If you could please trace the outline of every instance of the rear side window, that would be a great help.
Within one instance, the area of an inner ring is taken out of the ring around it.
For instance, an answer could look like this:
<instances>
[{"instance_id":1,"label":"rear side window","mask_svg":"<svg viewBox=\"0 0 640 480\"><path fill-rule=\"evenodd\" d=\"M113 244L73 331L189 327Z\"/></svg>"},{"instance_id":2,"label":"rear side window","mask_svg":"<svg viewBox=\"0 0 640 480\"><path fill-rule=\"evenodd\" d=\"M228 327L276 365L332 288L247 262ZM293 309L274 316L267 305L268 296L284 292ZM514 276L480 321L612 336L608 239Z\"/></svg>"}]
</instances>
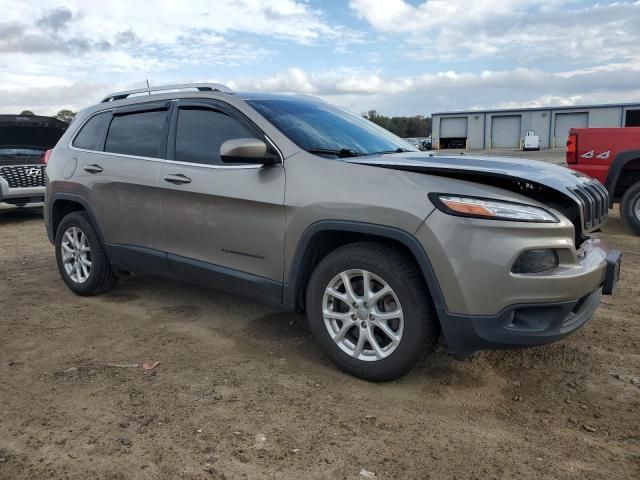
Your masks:
<instances>
[{"instance_id":1,"label":"rear side window","mask_svg":"<svg viewBox=\"0 0 640 480\"><path fill-rule=\"evenodd\" d=\"M147 111L114 116L109 128L105 145L105 151L113 153L154 158L159 158L167 113L166 109L158 111Z\"/></svg>"},{"instance_id":2,"label":"rear side window","mask_svg":"<svg viewBox=\"0 0 640 480\"><path fill-rule=\"evenodd\" d=\"M110 111L95 115L87 121L76 136L72 144L74 147L89 150L102 150L102 142L107 128L112 115Z\"/></svg>"},{"instance_id":3,"label":"rear side window","mask_svg":"<svg viewBox=\"0 0 640 480\"><path fill-rule=\"evenodd\" d=\"M230 116L218 111L203 109L193 109L181 108L178 115L176 134L176 161L216 165L222 164L219 153L221 144L230 139L247 138L255 138L256 134L247 126Z\"/></svg>"}]
</instances>

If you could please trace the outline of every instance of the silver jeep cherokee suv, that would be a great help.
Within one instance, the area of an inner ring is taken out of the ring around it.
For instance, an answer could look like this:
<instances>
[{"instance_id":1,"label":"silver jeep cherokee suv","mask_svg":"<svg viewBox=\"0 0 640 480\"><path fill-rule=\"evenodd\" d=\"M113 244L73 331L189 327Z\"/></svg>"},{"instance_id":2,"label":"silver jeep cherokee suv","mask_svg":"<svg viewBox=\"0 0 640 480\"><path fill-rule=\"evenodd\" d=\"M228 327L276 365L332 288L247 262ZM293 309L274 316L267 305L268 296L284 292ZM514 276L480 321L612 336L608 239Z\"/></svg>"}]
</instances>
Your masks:
<instances>
[{"instance_id":1,"label":"silver jeep cherokee suv","mask_svg":"<svg viewBox=\"0 0 640 480\"><path fill-rule=\"evenodd\" d=\"M118 272L142 271L173 277L255 297L307 313L311 331L324 351L339 367L358 377L378 381L393 379L408 372L424 354L432 351L441 331L448 351L464 355L479 349L538 345L558 340L582 326L594 313L602 293L611 295L619 274L620 254L589 234L600 227L607 217L608 193L598 182L559 166L519 159L436 156L422 152L361 117L307 96L236 93L218 84L192 84L115 93L82 112L52 152L47 169L45 220L63 281L78 295L94 295L112 287Z\"/></svg>"}]
</instances>

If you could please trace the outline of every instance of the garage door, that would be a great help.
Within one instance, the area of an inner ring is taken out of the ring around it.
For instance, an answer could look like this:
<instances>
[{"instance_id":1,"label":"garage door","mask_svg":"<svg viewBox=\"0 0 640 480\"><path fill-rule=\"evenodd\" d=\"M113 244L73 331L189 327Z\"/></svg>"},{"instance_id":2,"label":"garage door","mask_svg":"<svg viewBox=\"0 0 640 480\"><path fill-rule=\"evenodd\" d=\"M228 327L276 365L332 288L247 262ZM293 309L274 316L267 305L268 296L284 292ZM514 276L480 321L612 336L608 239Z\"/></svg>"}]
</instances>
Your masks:
<instances>
[{"instance_id":1,"label":"garage door","mask_svg":"<svg viewBox=\"0 0 640 480\"><path fill-rule=\"evenodd\" d=\"M521 115L509 115L507 116L493 116L491 123L491 148L520 148L521 136Z\"/></svg>"},{"instance_id":2,"label":"garage door","mask_svg":"<svg viewBox=\"0 0 640 480\"><path fill-rule=\"evenodd\" d=\"M586 128L588 125L588 112L582 112L580 113L557 113L555 117L554 139L555 141L554 147L565 147L570 128Z\"/></svg>"},{"instance_id":3,"label":"garage door","mask_svg":"<svg viewBox=\"0 0 640 480\"><path fill-rule=\"evenodd\" d=\"M440 138L467 138L467 117L452 117L450 118L442 118L440 125Z\"/></svg>"}]
</instances>

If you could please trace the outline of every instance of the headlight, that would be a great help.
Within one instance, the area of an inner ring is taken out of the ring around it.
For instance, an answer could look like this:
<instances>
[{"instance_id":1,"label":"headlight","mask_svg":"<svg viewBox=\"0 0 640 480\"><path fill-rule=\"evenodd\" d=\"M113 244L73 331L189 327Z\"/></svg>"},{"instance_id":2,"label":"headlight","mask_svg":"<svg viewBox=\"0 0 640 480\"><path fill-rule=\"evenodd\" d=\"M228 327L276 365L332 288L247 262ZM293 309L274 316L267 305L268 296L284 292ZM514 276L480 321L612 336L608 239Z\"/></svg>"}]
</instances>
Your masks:
<instances>
[{"instance_id":1,"label":"headlight","mask_svg":"<svg viewBox=\"0 0 640 480\"><path fill-rule=\"evenodd\" d=\"M428 196L436 207L445 213L457 216L498 220L526 222L551 223L556 223L560 221L552 214L544 209L530 205L493 199L444 194L432 193Z\"/></svg>"}]
</instances>

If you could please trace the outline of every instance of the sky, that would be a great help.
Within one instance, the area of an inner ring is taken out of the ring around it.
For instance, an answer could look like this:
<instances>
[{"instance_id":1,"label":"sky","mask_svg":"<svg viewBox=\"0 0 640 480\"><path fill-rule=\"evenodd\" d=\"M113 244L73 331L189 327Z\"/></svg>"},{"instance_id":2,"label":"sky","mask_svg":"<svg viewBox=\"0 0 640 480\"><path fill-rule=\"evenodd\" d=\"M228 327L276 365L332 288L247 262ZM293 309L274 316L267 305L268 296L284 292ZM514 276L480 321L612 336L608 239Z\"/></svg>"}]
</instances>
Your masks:
<instances>
[{"instance_id":1,"label":"sky","mask_svg":"<svg viewBox=\"0 0 640 480\"><path fill-rule=\"evenodd\" d=\"M77 110L95 103L112 91L143 87L148 79L151 85L193 82L221 82L238 91L293 92L314 95L359 113L374 109L385 115L425 115L443 111L640 101L640 1L513 0L353 0L349 1L291 0L101 0L0 0L0 113L17 113L26 109L48 116L63 108Z\"/></svg>"}]
</instances>

